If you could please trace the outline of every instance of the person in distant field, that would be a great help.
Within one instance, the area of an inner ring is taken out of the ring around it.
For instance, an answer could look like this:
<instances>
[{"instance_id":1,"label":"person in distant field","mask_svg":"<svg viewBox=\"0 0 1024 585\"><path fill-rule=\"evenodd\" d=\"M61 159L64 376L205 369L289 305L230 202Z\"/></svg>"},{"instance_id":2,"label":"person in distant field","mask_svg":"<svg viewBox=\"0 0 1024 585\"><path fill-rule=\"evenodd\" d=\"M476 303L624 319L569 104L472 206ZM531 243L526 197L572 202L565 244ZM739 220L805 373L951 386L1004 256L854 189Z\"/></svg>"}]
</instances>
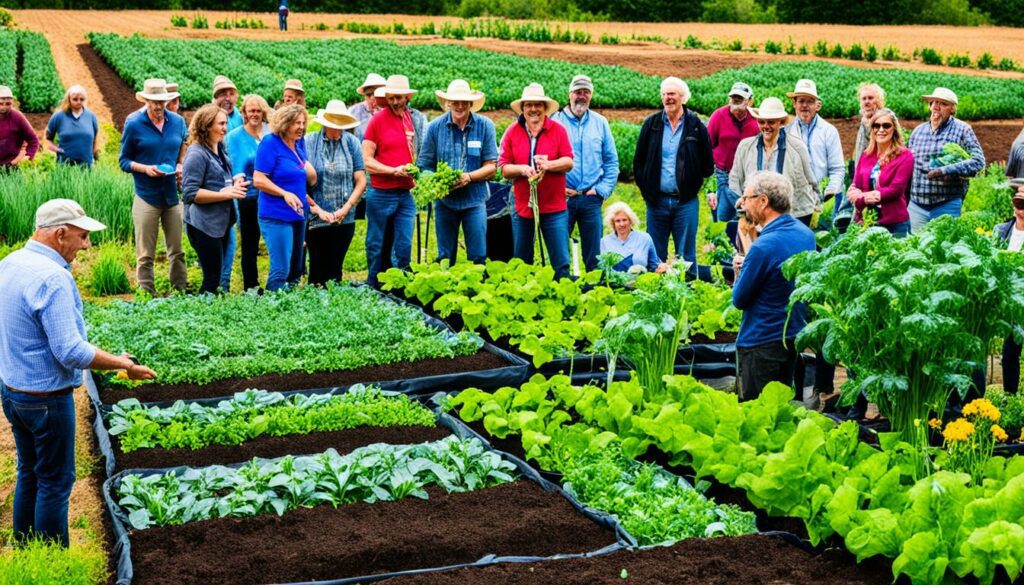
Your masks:
<instances>
[{"instance_id":1,"label":"person in distant field","mask_svg":"<svg viewBox=\"0 0 1024 585\"><path fill-rule=\"evenodd\" d=\"M391 75L382 89L389 107L375 114L367 127L362 143L363 162L370 177L370 185L366 193L366 251L368 267L367 285L378 287L378 274L394 265L403 270L409 268L412 252L412 240L415 222L416 208L411 192L415 182L406 166L416 161L426 134L427 120L422 113L409 107L411 96L418 91L410 88L408 78L403 75ZM394 234L389 243L385 236L389 233Z\"/></svg>"},{"instance_id":2,"label":"person in distant field","mask_svg":"<svg viewBox=\"0 0 1024 585\"><path fill-rule=\"evenodd\" d=\"M921 97L929 106L931 114L928 124L921 123L912 132L907 146L914 152L915 162L908 209L910 216L912 233L920 230L931 220L944 215L959 217L970 179L985 168L985 157L981 146L971 126L955 117L958 103L958 96L948 88L938 87L930 94ZM965 149L971 158L943 166L932 166L932 159L941 155L946 144L956 144Z\"/></svg>"},{"instance_id":3,"label":"person in distant field","mask_svg":"<svg viewBox=\"0 0 1024 585\"><path fill-rule=\"evenodd\" d=\"M136 93L136 99L146 104L146 112L127 116L121 140L119 163L121 169L133 175L136 196L133 201L132 212L136 250L138 287L155 296L153 269L157 236L162 225L166 244L171 287L182 292L187 288L187 275L182 244L183 208L178 192L188 131L183 117L165 110L165 104L175 96L168 92L163 79L149 79L144 82L144 90Z\"/></svg>"},{"instance_id":4,"label":"person in distant field","mask_svg":"<svg viewBox=\"0 0 1024 585\"><path fill-rule=\"evenodd\" d=\"M26 160L33 160L40 146L38 137L25 116L15 108L14 95L9 87L0 84L0 168L8 169L17 167L20 163Z\"/></svg>"},{"instance_id":5,"label":"person in distant field","mask_svg":"<svg viewBox=\"0 0 1024 585\"><path fill-rule=\"evenodd\" d=\"M600 244L600 254L611 252L621 255L624 259L612 269L618 271L627 271L635 265L644 267L647 271L661 273L669 267L659 259L655 250L653 241L647 233L638 230L639 224L639 218L627 203L621 201L610 204L604 214L604 225L612 232L602 238Z\"/></svg>"},{"instance_id":6,"label":"person in distant field","mask_svg":"<svg viewBox=\"0 0 1024 585\"><path fill-rule=\"evenodd\" d=\"M566 174L572 170L574 154L565 128L550 118L560 107L557 101L545 95L544 89L540 84L532 83L523 89L520 99L509 104L518 117L507 129L500 143L498 164L504 178L512 180L515 205L512 220L515 257L533 264L535 251L535 231L539 231L556 279L568 278L570 266L566 192ZM536 211L531 203L531 182L536 184Z\"/></svg>"},{"instance_id":7,"label":"person in distant field","mask_svg":"<svg viewBox=\"0 0 1024 585\"><path fill-rule=\"evenodd\" d=\"M816 191L827 178L827 183L823 192L823 200L841 194L845 187L845 160L838 130L818 114L823 103L817 93L815 81L802 79L797 82L794 91L786 94L792 99L796 117L786 126L787 136L802 140L808 152ZM810 213L796 217L806 225L810 225L813 214L822 210L820 201ZM837 200L836 205L841 202Z\"/></svg>"},{"instance_id":8,"label":"person in distant field","mask_svg":"<svg viewBox=\"0 0 1024 585\"><path fill-rule=\"evenodd\" d=\"M148 380L157 376L153 370L139 364L128 354L112 355L87 342L82 301L70 268L79 251L90 248L90 232L106 229L103 224L87 216L77 201L55 198L38 207L35 216L35 232L25 246L0 260L0 385L3 411L10 426L17 454L17 478L12 509L14 538L21 543L34 536L67 547L69 543L68 518L69 497L75 480L75 422L74 389L82 383L82 369L124 370L130 380Z\"/></svg>"},{"instance_id":9,"label":"person in distant field","mask_svg":"<svg viewBox=\"0 0 1024 585\"><path fill-rule=\"evenodd\" d=\"M57 109L48 122L45 133L46 145L49 150L55 152L58 164L76 166L81 165L90 167L100 152L98 140L99 132L98 120L94 113L86 107L87 99L86 90L80 85L72 85L67 91Z\"/></svg>"},{"instance_id":10,"label":"person in distant field","mask_svg":"<svg viewBox=\"0 0 1024 585\"><path fill-rule=\"evenodd\" d=\"M364 97L363 101L349 109L350 114L357 119L360 123L355 132L358 139L362 140L367 126L372 116L383 109L375 95L376 90L385 86L386 80L381 76L375 73L369 73L362 84L357 88L357 92Z\"/></svg>"},{"instance_id":11,"label":"person in distant field","mask_svg":"<svg viewBox=\"0 0 1024 585\"><path fill-rule=\"evenodd\" d=\"M1008 250L1015 252L1024 252L1024 185L1017 188L1012 198L1013 210L1013 218L994 227L993 231L995 236L1006 245ZM1016 394L1019 388L1020 380L1020 360L1023 346L1011 334L1005 339L1002 351L1002 363L1003 389L1008 394Z\"/></svg>"},{"instance_id":12,"label":"person in distant field","mask_svg":"<svg viewBox=\"0 0 1024 585\"><path fill-rule=\"evenodd\" d=\"M744 401L755 399L769 382L777 381L792 387L797 353L795 339L806 324L806 307L799 304L789 313L789 301L795 286L782 275L782 264L797 253L815 250L814 233L789 213L793 187L788 178L774 171L761 171L750 177L740 201L747 218L762 229L742 258L734 263L737 275L733 290L733 305L744 312L736 343L740 381L740 399Z\"/></svg>"},{"instance_id":13,"label":"person in distant field","mask_svg":"<svg viewBox=\"0 0 1024 585\"><path fill-rule=\"evenodd\" d=\"M290 79L285 82L282 97L275 105L274 110L279 109L287 105L298 104L304 107L306 106L306 98L304 88L302 82L297 79Z\"/></svg>"},{"instance_id":14,"label":"person in distant field","mask_svg":"<svg viewBox=\"0 0 1024 585\"><path fill-rule=\"evenodd\" d=\"M669 77L661 82L661 95L663 110L646 118L640 130L634 161L634 177L647 206L647 229L654 242L659 258L668 259L668 243L670 235L674 241L677 255L687 261L695 264L699 208L698 194L704 182L714 171L713 153L707 129L696 114L685 106L691 96L687 83L678 78Z\"/></svg>"},{"instance_id":15,"label":"person in distant field","mask_svg":"<svg viewBox=\"0 0 1024 585\"><path fill-rule=\"evenodd\" d=\"M278 11L279 19L279 27L280 31L285 32L288 30L287 25L287 21L289 14L289 9L286 4L282 3L279 7Z\"/></svg>"},{"instance_id":16,"label":"person in distant field","mask_svg":"<svg viewBox=\"0 0 1024 585\"><path fill-rule=\"evenodd\" d=\"M594 88L591 79L585 75L575 75L569 85L568 105L552 115L551 119L562 125L567 131L573 152L574 161L573 168L566 176L566 190L569 234L578 225L581 252L587 272L596 269L601 246L602 230L601 208L616 186L619 173L619 161L614 139L607 120L601 115L591 110L590 105Z\"/></svg>"},{"instance_id":17,"label":"person in distant field","mask_svg":"<svg viewBox=\"0 0 1024 585\"><path fill-rule=\"evenodd\" d=\"M432 203L434 209L439 261L446 260L453 266L457 258L459 230L461 226L465 241L466 257L472 262L484 264L487 256L486 241L487 214L485 205L489 194L487 183L495 174L498 155L494 124L490 119L476 113L484 106L485 94L472 90L465 80L453 80L445 91L435 90L435 96L445 112L429 124L424 142L417 159L417 166L422 170L436 171L438 164L443 162L453 169L461 172L460 177L447 195Z\"/></svg>"},{"instance_id":18,"label":"person in distant field","mask_svg":"<svg viewBox=\"0 0 1024 585\"><path fill-rule=\"evenodd\" d=\"M242 126L228 133L225 143L235 174L243 173L246 181L250 181L245 199L237 200L238 220L242 248L240 261L243 281L243 291L259 288L259 278L257 260L261 235L258 217L259 190L252 184L256 151L263 138L270 132L269 125L271 110L265 99L258 95L250 94L243 97L241 107L244 122ZM233 253L225 257L225 262L233 261Z\"/></svg>"},{"instance_id":19,"label":"person in distant field","mask_svg":"<svg viewBox=\"0 0 1024 585\"><path fill-rule=\"evenodd\" d=\"M710 116L707 127L713 153L717 191L708 195L709 208L716 214L717 221L730 221L736 217L736 203L740 195L731 189L729 183L729 175L732 168L737 147L743 139L755 136L759 133L758 123L748 111L752 104L753 91L745 82L735 82L728 95L729 103L719 108Z\"/></svg>"}]
</instances>

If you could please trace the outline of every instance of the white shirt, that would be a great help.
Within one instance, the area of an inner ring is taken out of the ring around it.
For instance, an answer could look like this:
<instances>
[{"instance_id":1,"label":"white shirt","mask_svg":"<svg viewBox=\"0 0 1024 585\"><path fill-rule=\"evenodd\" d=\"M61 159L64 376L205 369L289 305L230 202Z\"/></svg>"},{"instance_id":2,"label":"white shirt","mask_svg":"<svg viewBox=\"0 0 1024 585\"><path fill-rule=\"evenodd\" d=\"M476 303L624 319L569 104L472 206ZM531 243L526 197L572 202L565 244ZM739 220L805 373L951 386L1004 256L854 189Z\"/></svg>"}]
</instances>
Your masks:
<instances>
[{"instance_id":1,"label":"white shirt","mask_svg":"<svg viewBox=\"0 0 1024 585\"><path fill-rule=\"evenodd\" d=\"M1014 226L1010 229L1012 229L1009 241L1008 248L1009 251L1017 252L1021 251L1022 247L1024 244L1024 230L1019 230Z\"/></svg>"}]
</instances>

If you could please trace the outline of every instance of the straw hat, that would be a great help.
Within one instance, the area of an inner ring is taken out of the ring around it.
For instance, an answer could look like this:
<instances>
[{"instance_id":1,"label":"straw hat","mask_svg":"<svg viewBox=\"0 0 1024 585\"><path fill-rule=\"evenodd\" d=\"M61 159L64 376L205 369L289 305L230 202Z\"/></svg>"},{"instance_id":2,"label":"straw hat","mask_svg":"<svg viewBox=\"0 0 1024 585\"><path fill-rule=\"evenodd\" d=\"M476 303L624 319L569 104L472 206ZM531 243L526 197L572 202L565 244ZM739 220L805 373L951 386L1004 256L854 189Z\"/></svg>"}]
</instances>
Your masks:
<instances>
[{"instance_id":1,"label":"straw hat","mask_svg":"<svg viewBox=\"0 0 1024 585\"><path fill-rule=\"evenodd\" d=\"M955 92L947 88L937 86L931 94L922 96L922 101L929 102L933 100L939 100L956 105L958 104L958 97Z\"/></svg>"},{"instance_id":2,"label":"straw hat","mask_svg":"<svg viewBox=\"0 0 1024 585\"><path fill-rule=\"evenodd\" d=\"M143 90L136 93L136 99L141 102L150 101L158 101L165 102L173 99L178 96L168 92L166 88L166 82L162 79L145 79Z\"/></svg>"},{"instance_id":3,"label":"straw hat","mask_svg":"<svg viewBox=\"0 0 1024 585\"><path fill-rule=\"evenodd\" d=\"M171 97L171 100L180 97L180 93L178 92L179 84L173 82L169 82L165 84L165 88L168 93Z\"/></svg>"},{"instance_id":4,"label":"straw hat","mask_svg":"<svg viewBox=\"0 0 1024 585\"><path fill-rule=\"evenodd\" d=\"M798 96L808 96L820 100L816 89L816 85L814 81L809 79L800 79L796 84L794 91L786 94L790 99Z\"/></svg>"},{"instance_id":5,"label":"straw hat","mask_svg":"<svg viewBox=\"0 0 1024 585\"><path fill-rule=\"evenodd\" d=\"M217 75L214 79L212 92L215 97L220 91L227 89L233 89L237 91L237 88L229 78L223 75Z\"/></svg>"},{"instance_id":6,"label":"straw hat","mask_svg":"<svg viewBox=\"0 0 1024 585\"><path fill-rule=\"evenodd\" d=\"M511 102L510 106L513 111L518 114L522 114L522 102L544 102L547 106L545 114L549 116L560 109L559 103L555 100L546 96L542 85L538 83L531 83L524 88L520 99Z\"/></svg>"},{"instance_id":7,"label":"straw hat","mask_svg":"<svg viewBox=\"0 0 1024 585\"><path fill-rule=\"evenodd\" d=\"M446 91L436 90L435 94L442 109L448 110L448 102L457 101L462 101L471 102L470 112L478 112L482 107L486 98L483 92L472 90L466 80L456 79L451 82Z\"/></svg>"},{"instance_id":8,"label":"straw hat","mask_svg":"<svg viewBox=\"0 0 1024 585\"><path fill-rule=\"evenodd\" d=\"M305 93L302 82L297 79L290 79L285 82L284 90L294 90L303 93Z\"/></svg>"},{"instance_id":9,"label":"straw hat","mask_svg":"<svg viewBox=\"0 0 1024 585\"><path fill-rule=\"evenodd\" d=\"M418 92L410 87L408 78L404 75L396 74L388 77L383 88L385 95L411 95Z\"/></svg>"},{"instance_id":10,"label":"straw hat","mask_svg":"<svg viewBox=\"0 0 1024 585\"><path fill-rule=\"evenodd\" d=\"M366 89L385 86L387 82L381 75L374 73L369 73L363 83L357 88L357 92L361 95L364 95Z\"/></svg>"},{"instance_id":11,"label":"straw hat","mask_svg":"<svg viewBox=\"0 0 1024 585\"><path fill-rule=\"evenodd\" d=\"M359 126L359 121L350 114L345 104L340 100L330 100L327 104L326 108L318 110L315 121L326 127L338 130L343 130L355 128Z\"/></svg>"},{"instance_id":12,"label":"straw hat","mask_svg":"<svg viewBox=\"0 0 1024 585\"><path fill-rule=\"evenodd\" d=\"M760 108L750 107L749 110L751 114L755 119L772 120L786 119L790 116L786 111L782 102L779 98L769 97L762 100Z\"/></svg>"}]
</instances>

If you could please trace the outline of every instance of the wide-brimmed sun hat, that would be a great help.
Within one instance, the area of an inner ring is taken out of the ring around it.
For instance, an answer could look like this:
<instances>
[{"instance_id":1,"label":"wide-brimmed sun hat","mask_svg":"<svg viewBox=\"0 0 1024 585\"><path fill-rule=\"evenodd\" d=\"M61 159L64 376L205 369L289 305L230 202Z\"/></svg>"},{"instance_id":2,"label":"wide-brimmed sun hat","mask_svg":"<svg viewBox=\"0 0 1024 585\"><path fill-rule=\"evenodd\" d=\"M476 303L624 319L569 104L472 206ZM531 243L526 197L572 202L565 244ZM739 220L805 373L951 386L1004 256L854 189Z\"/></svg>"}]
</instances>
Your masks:
<instances>
[{"instance_id":1,"label":"wide-brimmed sun hat","mask_svg":"<svg viewBox=\"0 0 1024 585\"><path fill-rule=\"evenodd\" d=\"M467 81L459 79L451 81L446 91L438 90L434 91L441 108L447 111L449 102L458 101L471 102L470 112L478 112L482 107L485 101L486 97L482 92L471 89Z\"/></svg>"},{"instance_id":2,"label":"wide-brimmed sun hat","mask_svg":"<svg viewBox=\"0 0 1024 585\"><path fill-rule=\"evenodd\" d=\"M359 125L359 121L351 115L343 101L339 100L331 100L327 103L326 108L318 110L315 121L326 127L339 130L343 130L355 128Z\"/></svg>"},{"instance_id":3,"label":"wide-brimmed sun hat","mask_svg":"<svg viewBox=\"0 0 1024 585\"><path fill-rule=\"evenodd\" d=\"M936 87L932 93L928 95L924 95L921 97L922 101L929 102L935 100L939 100L956 105L958 102L958 97L954 91L944 87Z\"/></svg>"},{"instance_id":4,"label":"wide-brimmed sun hat","mask_svg":"<svg viewBox=\"0 0 1024 585\"><path fill-rule=\"evenodd\" d=\"M560 104L555 100L546 96L543 86L538 83L531 83L523 89L520 99L511 102L510 106L513 111L518 114L522 114L522 104L525 102L542 102L546 104L546 109L545 114L549 116L560 109Z\"/></svg>"},{"instance_id":5,"label":"wide-brimmed sun hat","mask_svg":"<svg viewBox=\"0 0 1024 585\"><path fill-rule=\"evenodd\" d=\"M180 93L177 91L179 88L179 84L174 82L168 82L165 86L166 90L171 97L172 100L176 98L180 97Z\"/></svg>"},{"instance_id":6,"label":"wide-brimmed sun hat","mask_svg":"<svg viewBox=\"0 0 1024 585\"><path fill-rule=\"evenodd\" d=\"M820 100L819 96L816 89L816 85L814 81L809 79L801 79L797 81L794 91L786 94L788 98L794 98L800 96L807 96L815 99Z\"/></svg>"},{"instance_id":7,"label":"wide-brimmed sun hat","mask_svg":"<svg viewBox=\"0 0 1024 585\"><path fill-rule=\"evenodd\" d=\"M357 88L357 92L361 95L365 95L365 89L374 88L385 86L387 82L386 82L385 78L378 74L374 73L369 73L363 83Z\"/></svg>"},{"instance_id":8,"label":"wide-brimmed sun hat","mask_svg":"<svg viewBox=\"0 0 1024 585\"><path fill-rule=\"evenodd\" d=\"M212 92L215 97L220 91L227 89L233 89L237 91L237 88L229 78L223 75L217 75L214 79Z\"/></svg>"},{"instance_id":9,"label":"wide-brimmed sun hat","mask_svg":"<svg viewBox=\"0 0 1024 585\"><path fill-rule=\"evenodd\" d=\"M385 95L411 95L417 93L417 90L411 89L408 78L404 75L396 74L388 77L384 86L383 87Z\"/></svg>"},{"instance_id":10,"label":"wide-brimmed sun hat","mask_svg":"<svg viewBox=\"0 0 1024 585\"><path fill-rule=\"evenodd\" d=\"M156 101L165 102L173 99L178 96L168 92L166 88L166 84L165 80L156 78L157 79L147 79L144 83L143 90L136 93L136 99L141 102L150 101Z\"/></svg>"},{"instance_id":11,"label":"wide-brimmed sun hat","mask_svg":"<svg viewBox=\"0 0 1024 585\"><path fill-rule=\"evenodd\" d=\"M303 93L305 92L303 85L301 81L297 79L290 79L285 81L284 90L289 90L289 89Z\"/></svg>"},{"instance_id":12,"label":"wide-brimmed sun hat","mask_svg":"<svg viewBox=\"0 0 1024 585\"><path fill-rule=\"evenodd\" d=\"M760 108L750 107L749 110L751 115L756 119L773 120L786 119L790 116L786 111L782 102L779 98L769 97L762 100Z\"/></svg>"}]
</instances>

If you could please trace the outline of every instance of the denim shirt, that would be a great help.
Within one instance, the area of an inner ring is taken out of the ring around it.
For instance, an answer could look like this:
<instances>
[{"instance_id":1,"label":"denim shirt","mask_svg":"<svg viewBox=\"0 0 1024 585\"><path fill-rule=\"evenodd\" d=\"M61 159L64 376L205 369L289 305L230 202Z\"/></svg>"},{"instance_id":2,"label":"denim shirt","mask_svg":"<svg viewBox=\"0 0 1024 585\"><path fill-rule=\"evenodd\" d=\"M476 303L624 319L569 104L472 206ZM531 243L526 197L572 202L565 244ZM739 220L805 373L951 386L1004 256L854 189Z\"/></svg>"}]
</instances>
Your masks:
<instances>
[{"instance_id":1,"label":"denim shirt","mask_svg":"<svg viewBox=\"0 0 1024 585\"><path fill-rule=\"evenodd\" d=\"M436 171L439 162L446 162L451 168L461 170L468 173L480 169L485 161L496 161L498 157L494 123L487 118L476 114L470 114L470 118L464 130L452 121L451 111L429 123L416 165L422 170ZM454 210L460 210L484 204L488 197L488 187L486 181L475 181L453 192L441 200L446 206Z\"/></svg>"},{"instance_id":2,"label":"denim shirt","mask_svg":"<svg viewBox=\"0 0 1024 585\"><path fill-rule=\"evenodd\" d=\"M619 162L614 140L607 120L599 114L589 110L580 118L576 117L567 106L550 117L561 124L567 131L574 155L574 167L566 176L567 187L583 194L593 187L602 198L607 199L615 188L619 172Z\"/></svg>"},{"instance_id":3,"label":"denim shirt","mask_svg":"<svg viewBox=\"0 0 1024 585\"><path fill-rule=\"evenodd\" d=\"M138 115L130 115L126 121L121 139L121 148L119 158L119 164L122 170L132 174L135 185L135 193L149 205L157 207L175 206L179 203L176 177L174 172L158 177L151 177L142 172L132 171L130 163L134 162L145 165L168 165L172 167L176 166L181 148L188 136L187 125L182 117L172 112L165 112L165 119L162 129L157 129L146 113L142 112Z\"/></svg>"},{"instance_id":4,"label":"denim shirt","mask_svg":"<svg viewBox=\"0 0 1024 585\"><path fill-rule=\"evenodd\" d=\"M661 167L660 188L663 193L673 193L679 190L676 174L676 160L681 141L682 134L685 126L685 118L681 118L674 132L667 116L663 111L662 116L665 127L662 138L661 153L662 163Z\"/></svg>"}]
</instances>

